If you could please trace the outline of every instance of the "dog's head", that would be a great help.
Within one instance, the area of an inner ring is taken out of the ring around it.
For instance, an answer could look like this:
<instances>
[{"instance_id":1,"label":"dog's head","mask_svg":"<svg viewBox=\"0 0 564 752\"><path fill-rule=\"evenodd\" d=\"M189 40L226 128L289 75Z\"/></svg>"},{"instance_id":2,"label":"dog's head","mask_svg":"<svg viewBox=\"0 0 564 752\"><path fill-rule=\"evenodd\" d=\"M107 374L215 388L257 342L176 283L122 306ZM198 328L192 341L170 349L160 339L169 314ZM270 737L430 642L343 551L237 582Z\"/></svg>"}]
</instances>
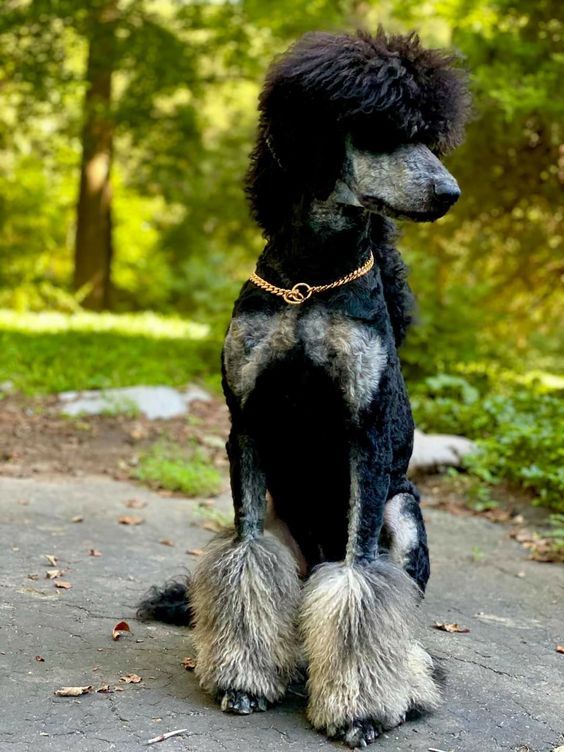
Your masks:
<instances>
[{"instance_id":1,"label":"dog's head","mask_svg":"<svg viewBox=\"0 0 564 752\"><path fill-rule=\"evenodd\" d=\"M333 193L339 202L397 218L431 221L445 214L461 193L455 180L439 159L461 141L470 106L465 76L450 52L423 49L417 35L388 36L380 29L374 37L361 32L354 36L323 33L307 33L270 67L258 106L261 114L258 139L248 176L248 191L256 218L268 233L287 220L290 205L305 198L325 199Z\"/></svg>"}]
</instances>

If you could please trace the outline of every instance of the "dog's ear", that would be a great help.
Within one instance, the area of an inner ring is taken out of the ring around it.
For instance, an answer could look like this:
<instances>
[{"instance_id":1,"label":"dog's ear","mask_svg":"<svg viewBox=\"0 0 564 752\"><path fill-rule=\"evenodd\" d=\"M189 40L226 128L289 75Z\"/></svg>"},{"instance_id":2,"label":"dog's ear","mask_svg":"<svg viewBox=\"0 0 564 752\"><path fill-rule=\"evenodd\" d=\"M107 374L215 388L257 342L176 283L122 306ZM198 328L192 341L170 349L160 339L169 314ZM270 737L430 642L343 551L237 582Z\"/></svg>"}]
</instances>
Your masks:
<instances>
[{"instance_id":1,"label":"dog's ear","mask_svg":"<svg viewBox=\"0 0 564 752\"><path fill-rule=\"evenodd\" d=\"M333 39L332 35L308 34L291 47L284 55L274 61L267 74L259 102L260 119L257 139L246 180L246 189L255 219L269 234L287 219L292 202L313 195L322 199L331 192L339 175L345 154L344 131L323 89L319 89L317 78L327 57L324 45L319 43L324 36Z\"/></svg>"},{"instance_id":2,"label":"dog's ear","mask_svg":"<svg viewBox=\"0 0 564 752\"><path fill-rule=\"evenodd\" d=\"M343 133L326 89L319 80L327 63L327 51L323 42L324 38L335 39L331 35L319 34L308 34L291 47L282 57L275 61L268 72L260 98L261 126L259 134L279 168L290 176L296 188L304 188L318 195L331 190L338 175L344 152Z\"/></svg>"}]
</instances>

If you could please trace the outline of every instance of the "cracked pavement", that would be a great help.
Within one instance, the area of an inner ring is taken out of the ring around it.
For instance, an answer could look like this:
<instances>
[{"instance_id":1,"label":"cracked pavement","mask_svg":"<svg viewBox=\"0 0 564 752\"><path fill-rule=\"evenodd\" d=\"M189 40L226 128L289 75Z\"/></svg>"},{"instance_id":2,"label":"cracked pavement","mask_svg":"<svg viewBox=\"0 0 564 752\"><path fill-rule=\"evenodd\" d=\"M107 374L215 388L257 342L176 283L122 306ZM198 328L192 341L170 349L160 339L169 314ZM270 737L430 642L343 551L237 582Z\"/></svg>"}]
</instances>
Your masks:
<instances>
[{"instance_id":1,"label":"cracked pavement","mask_svg":"<svg viewBox=\"0 0 564 752\"><path fill-rule=\"evenodd\" d=\"M183 727L188 731L152 747L160 752L240 750L244 752L310 752L340 748L309 729L304 713L304 698L295 692L275 709L247 717L225 716L199 688L193 674L181 667L183 657L192 655L189 630L163 625L137 623L134 606L149 585L183 574L195 561L185 550L202 547L210 536L197 501L164 497L137 486L100 477L53 479L0 478L1 599L0 604L0 750L8 752L129 751L142 749L149 738ZM460 517L426 508L433 568L430 586L421 612L426 646L443 661L447 674L444 705L433 715L385 734L372 747L383 752L424 752L430 748L444 752L549 752L564 742L564 656L555 652L555 645L564 643L564 567L528 561L526 551L507 537L507 528L476 517ZM63 698L53 696L60 686L121 686L123 691ZM65 569L63 579L73 584L70 590L59 590L44 576L49 568ZM435 622L456 622L470 629L469 634L449 634L430 627ZM134 634L112 641L112 627L125 618ZM117 517L124 514L142 515L146 522L135 526L118 525ZM140 684L123 684L118 679L129 672L142 676ZM147 502L143 509L126 509L125 502L132 497ZM213 506L228 511L230 499L223 497ZM44 555L57 555L57 565L50 565ZM89 549L98 549L102 556L89 556ZM175 542L173 547L158 542L165 538ZM79 514L83 522L71 522Z\"/></svg>"}]
</instances>

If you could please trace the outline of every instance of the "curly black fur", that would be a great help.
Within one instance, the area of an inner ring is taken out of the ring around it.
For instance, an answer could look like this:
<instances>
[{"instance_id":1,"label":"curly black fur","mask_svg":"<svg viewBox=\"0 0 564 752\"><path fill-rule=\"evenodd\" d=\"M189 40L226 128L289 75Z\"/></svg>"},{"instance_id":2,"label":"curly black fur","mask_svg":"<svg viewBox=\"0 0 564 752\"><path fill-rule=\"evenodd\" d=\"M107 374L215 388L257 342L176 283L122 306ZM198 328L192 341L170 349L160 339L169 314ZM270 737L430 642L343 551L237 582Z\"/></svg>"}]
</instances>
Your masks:
<instances>
[{"instance_id":1,"label":"curly black fur","mask_svg":"<svg viewBox=\"0 0 564 752\"><path fill-rule=\"evenodd\" d=\"M192 626L193 614L189 599L189 578L184 581L169 581L160 587L154 586L150 589L138 606L137 617L142 621L154 620L181 626Z\"/></svg>"},{"instance_id":2,"label":"curly black fur","mask_svg":"<svg viewBox=\"0 0 564 752\"><path fill-rule=\"evenodd\" d=\"M258 136L247 178L247 191L256 221L269 236L286 222L292 203L301 195L327 196L333 187L343 160L344 137L347 132L355 132L360 139L364 133L377 133L382 149L405 143L421 142L440 155L459 145L463 137L464 126L471 109L464 70L456 66L457 59L451 52L423 48L417 35L388 35L380 28L374 37L360 31L355 35L339 35L319 32L306 34L270 67L259 102L260 116Z\"/></svg>"}]
</instances>

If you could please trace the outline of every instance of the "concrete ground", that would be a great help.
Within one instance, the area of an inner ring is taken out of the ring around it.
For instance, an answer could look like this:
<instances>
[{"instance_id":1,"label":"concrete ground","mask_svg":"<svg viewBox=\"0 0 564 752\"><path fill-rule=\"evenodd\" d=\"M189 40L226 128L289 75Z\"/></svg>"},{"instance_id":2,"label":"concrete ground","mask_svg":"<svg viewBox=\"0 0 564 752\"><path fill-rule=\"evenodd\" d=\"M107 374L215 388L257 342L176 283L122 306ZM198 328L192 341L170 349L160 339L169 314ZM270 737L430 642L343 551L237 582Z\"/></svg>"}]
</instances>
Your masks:
<instances>
[{"instance_id":1,"label":"concrete ground","mask_svg":"<svg viewBox=\"0 0 564 752\"><path fill-rule=\"evenodd\" d=\"M183 657L192 655L189 630L136 622L135 604L149 585L185 572L196 560L185 550L201 548L212 534L202 526L210 520L192 499L165 498L138 487L101 478L35 480L0 478L0 699L0 749L9 752L140 750L151 737L183 727L188 731L152 747L161 751L313 752L340 748L311 731L304 716L304 699L295 693L276 709L246 717L226 716L199 690L194 675L182 668ZM451 516L445 512L426 510L434 571L422 613L426 646L444 661L448 676L444 706L430 718L403 726L377 740L373 748L382 752L499 752L548 752L564 743L564 655L556 653L555 645L564 643L564 567L528 561L526 551L507 537L507 529L479 518ZM87 694L80 697L56 697L53 692L61 687L90 685L95 689L108 684L123 691ZM431 628L433 622L456 622L471 630L466 634L451 634ZM121 620L128 621L133 634L113 642L111 629ZM46 570L59 568L70 589L57 588L46 576ZM120 525L117 518L124 514L144 517L142 525ZM142 680L137 684L119 681L126 674L137 674ZM130 498L147 503L143 508L127 508ZM46 555L58 557L51 565ZM89 555L92 548L102 555Z\"/></svg>"}]
</instances>

